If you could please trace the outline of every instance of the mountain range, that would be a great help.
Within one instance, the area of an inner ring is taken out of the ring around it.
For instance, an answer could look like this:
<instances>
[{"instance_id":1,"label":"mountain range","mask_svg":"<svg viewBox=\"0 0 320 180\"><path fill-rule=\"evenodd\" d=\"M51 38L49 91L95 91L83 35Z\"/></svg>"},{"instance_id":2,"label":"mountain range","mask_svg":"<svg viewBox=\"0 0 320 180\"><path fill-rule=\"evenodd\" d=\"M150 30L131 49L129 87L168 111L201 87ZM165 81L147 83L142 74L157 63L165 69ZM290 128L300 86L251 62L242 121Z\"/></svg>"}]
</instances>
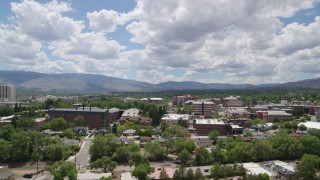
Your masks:
<instances>
[{"instance_id":1,"label":"mountain range","mask_svg":"<svg viewBox=\"0 0 320 180\"><path fill-rule=\"evenodd\" d=\"M274 84L263 84L259 85L245 84L210 83L204 83L189 81L178 82L170 81L162 83L154 84L132 80L130 80L93 74L78 74L74 73L54 74L49 74L24 71L12 71L0 70L0 84L12 84L16 85L18 89L22 89L29 92L38 92L81 93L97 93L120 92L144 92L170 90L190 90L229 89L263 88L311 88L320 89L320 78L293 82Z\"/></svg>"}]
</instances>

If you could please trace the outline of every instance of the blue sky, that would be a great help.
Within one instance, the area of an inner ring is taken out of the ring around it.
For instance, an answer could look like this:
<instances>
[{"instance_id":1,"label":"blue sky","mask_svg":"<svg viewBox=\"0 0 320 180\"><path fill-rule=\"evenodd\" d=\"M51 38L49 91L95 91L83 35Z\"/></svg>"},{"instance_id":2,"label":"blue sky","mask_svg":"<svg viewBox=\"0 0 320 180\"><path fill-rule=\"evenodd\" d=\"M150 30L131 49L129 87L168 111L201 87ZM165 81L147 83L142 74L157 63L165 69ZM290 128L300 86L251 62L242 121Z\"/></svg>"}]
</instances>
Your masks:
<instances>
[{"instance_id":1,"label":"blue sky","mask_svg":"<svg viewBox=\"0 0 320 180\"><path fill-rule=\"evenodd\" d=\"M54 1L44 0L39 1L25 0L20 1L0 0L0 70L21 70L51 73L90 73L156 83L168 81L189 81L229 83L250 83L254 84L286 82L320 77L320 67L319 63L320 51L320 4L318 0L274 0L258 1L242 0L235 2L231 0L222 1L202 0L195 2L191 0L160 0L156 1L144 0L99 0L83 1L65 0Z\"/></svg>"}]
</instances>

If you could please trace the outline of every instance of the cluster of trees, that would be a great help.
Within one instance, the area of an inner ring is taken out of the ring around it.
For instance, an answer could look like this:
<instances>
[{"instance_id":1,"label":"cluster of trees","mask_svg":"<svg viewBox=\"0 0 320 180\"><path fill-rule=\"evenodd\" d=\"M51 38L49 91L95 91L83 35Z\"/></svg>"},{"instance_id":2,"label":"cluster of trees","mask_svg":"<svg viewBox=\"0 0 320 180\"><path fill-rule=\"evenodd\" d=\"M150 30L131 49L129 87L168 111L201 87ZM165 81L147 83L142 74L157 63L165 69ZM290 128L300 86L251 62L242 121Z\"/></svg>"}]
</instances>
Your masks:
<instances>
[{"instance_id":1,"label":"cluster of trees","mask_svg":"<svg viewBox=\"0 0 320 180\"><path fill-rule=\"evenodd\" d=\"M223 178L235 176L245 176L246 172L245 168L241 165L233 164L235 165L221 165L218 163L214 163L210 171L211 173L211 177L215 178L214 179L214 180L218 180L219 178Z\"/></svg>"},{"instance_id":2,"label":"cluster of trees","mask_svg":"<svg viewBox=\"0 0 320 180\"><path fill-rule=\"evenodd\" d=\"M4 162L7 161L11 161L16 162L33 160L37 161L44 160L57 161L66 159L69 156L79 151L79 146L64 146L60 144L61 140L60 138L53 138L38 131L23 131L20 129L15 128L11 125L7 125L0 129L0 161Z\"/></svg>"},{"instance_id":3,"label":"cluster of trees","mask_svg":"<svg viewBox=\"0 0 320 180\"><path fill-rule=\"evenodd\" d=\"M146 179L147 175L155 170L150 166L147 156L141 155L140 150L140 146L134 143L126 145L122 144L119 144L117 138L112 134L106 134L104 135L99 135L94 139L92 143L93 143L90 147L89 152L91 155L91 162L92 160L91 168L100 168L106 171L107 169L111 171L116 167L117 162L126 162L131 166L135 165L135 169L132 174L139 179Z\"/></svg>"},{"instance_id":4,"label":"cluster of trees","mask_svg":"<svg viewBox=\"0 0 320 180\"><path fill-rule=\"evenodd\" d=\"M278 159L281 160L286 160L297 159L301 158L303 154L309 154L316 155L320 156L320 152L317 150L320 146L319 132L316 130L312 132L315 135L306 135L299 138L290 137L287 133L281 131L272 137L264 140L255 140L251 142L244 142L241 137L228 137L225 144L220 140L217 141L216 149L213 149L211 153L207 150L203 148L198 148L195 153L194 165L209 165L215 162L223 163L250 162L258 162Z\"/></svg>"},{"instance_id":5,"label":"cluster of trees","mask_svg":"<svg viewBox=\"0 0 320 180\"><path fill-rule=\"evenodd\" d=\"M319 179L319 178L316 173L319 172L320 168L320 157L316 155L306 154L302 156L302 158L300 163L298 164L297 169L295 176L296 179Z\"/></svg>"},{"instance_id":6,"label":"cluster of trees","mask_svg":"<svg viewBox=\"0 0 320 180\"><path fill-rule=\"evenodd\" d=\"M205 178L202 173L200 169L199 168L194 172L190 167L187 171L186 168L184 166L180 166L174 173L173 180L204 180ZM168 180L169 179L166 173L165 169L162 169L160 173L160 179L164 180Z\"/></svg>"},{"instance_id":7,"label":"cluster of trees","mask_svg":"<svg viewBox=\"0 0 320 180\"><path fill-rule=\"evenodd\" d=\"M67 178L70 180L77 180L77 171L74 163L67 162L63 161L58 161L51 165L48 165L44 168L48 171L54 176L54 180L59 180Z\"/></svg>"}]
</instances>

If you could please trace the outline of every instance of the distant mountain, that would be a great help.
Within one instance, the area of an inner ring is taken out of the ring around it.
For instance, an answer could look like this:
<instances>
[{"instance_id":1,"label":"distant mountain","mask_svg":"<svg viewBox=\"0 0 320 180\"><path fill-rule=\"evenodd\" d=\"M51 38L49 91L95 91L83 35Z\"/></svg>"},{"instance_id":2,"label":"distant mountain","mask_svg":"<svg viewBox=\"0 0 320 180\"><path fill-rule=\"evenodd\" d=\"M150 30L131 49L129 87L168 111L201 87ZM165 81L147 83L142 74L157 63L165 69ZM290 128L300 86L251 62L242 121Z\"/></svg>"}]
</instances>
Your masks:
<instances>
[{"instance_id":1,"label":"distant mountain","mask_svg":"<svg viewBox=\"0 0 320 180\"><path fill-rule=\"evenodd\" d=\"M197 90L220 89L235 89L258 88L313 88L320 89L320 78L280 84L262 84L260 85L244 84L203 83L190 81L178 82L170 81L157 84L153 84L137 81L92 74L77 74L73 73L55 74L50 74L22 71L8 71L0 70L0 84L2 83L15 84L18 88L28 92L41 92L72 93L97 93L120 92L145 92L167 90Z\"/></svg>"}]
</instances>

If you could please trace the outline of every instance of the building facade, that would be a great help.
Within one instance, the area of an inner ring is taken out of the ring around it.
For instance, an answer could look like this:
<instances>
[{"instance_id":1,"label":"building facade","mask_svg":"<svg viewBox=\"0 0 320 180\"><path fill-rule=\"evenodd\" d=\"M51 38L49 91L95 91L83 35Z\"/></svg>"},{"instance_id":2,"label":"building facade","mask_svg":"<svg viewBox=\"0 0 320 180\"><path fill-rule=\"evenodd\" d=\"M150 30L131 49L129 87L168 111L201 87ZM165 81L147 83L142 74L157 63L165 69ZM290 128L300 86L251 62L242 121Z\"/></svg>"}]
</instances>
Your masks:
<instances>
[{"instance_id":1,"label":"building facade","mask_svg":"<svg viewBox=\"0 0 320 180\"><path fill-rule=\"evenodd\" d=\"M199 116L201 115L207 117L211 117L213 112L214 106L215 104L213 102L209 101L189 101L185 102L185 105L191 105L192 107L192 111L194 115Z\"/></svg>"},{"instance_id":2,"label":"building facade","mask_svg":"<svg viewBox=\"0 0 320 180\"><path fill-rule=\"evenodd\" d=\"M15 102L16 100L16 86L12 85L0 85L0 101L4 101Z\"/></svg>"},{"instance_id":3,"label":"building facade","mask_svg":"<svg viewBox=\"0 0 320 180\"><path fill-rule=\"evenodd\" d=\"M94 107L78 107L76 108L57 108L49 109L48 111L49 119L51 120L54 118L64 118L69 124L69 122L73 122L76 117L81 116L83 117L84 121L84 122L83 126L87 126L91 128L94 128L99 129L107 127L109 122L108 119L108 109L102 109Z\"/></svg>"},{"instance_id":4,"label":"building facade","mask_svg":"<svg viewBox=\"0 0 320 180\"><path fill-rule=\"evenodd\" d=\"M193 128L195 129L195 133L198 135L208 135L211 131L216 130L219 132L219 135L226 135L231 133L232 128L230 125L226 124L221 120L217 119L197 119L193 120ZM229 125L229 129L228 127Z\"/></svg>"}]
</instances>

